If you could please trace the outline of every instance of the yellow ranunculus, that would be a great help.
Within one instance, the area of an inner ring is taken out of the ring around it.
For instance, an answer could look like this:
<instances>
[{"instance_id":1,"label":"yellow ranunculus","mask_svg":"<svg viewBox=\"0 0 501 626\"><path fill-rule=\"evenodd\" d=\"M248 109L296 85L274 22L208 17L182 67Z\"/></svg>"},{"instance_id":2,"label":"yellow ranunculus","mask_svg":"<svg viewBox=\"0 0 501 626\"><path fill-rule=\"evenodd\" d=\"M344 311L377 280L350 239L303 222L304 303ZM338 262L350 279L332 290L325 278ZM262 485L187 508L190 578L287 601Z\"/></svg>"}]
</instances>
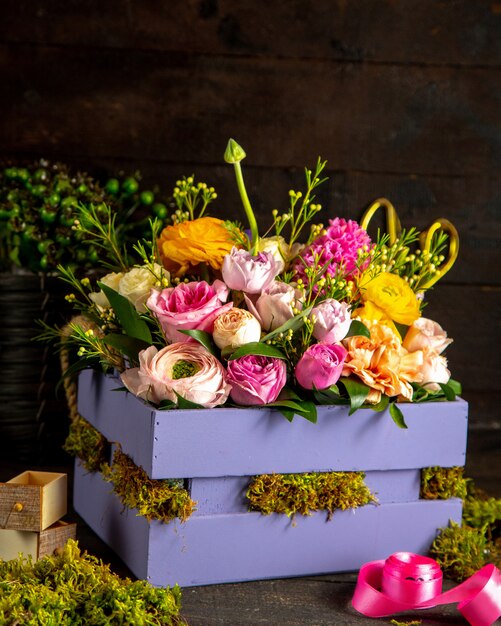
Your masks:
<instances>
[{"instance_id":1,"label":"yellow ranunculus","mask_svg":"<svg viewBox=\"0 0 501 626\"><path fill-rule=\"evenodd\" d=\"M404 325L411 325L420 315L420 306L417 297L406 281L396 274L383 272L371 279L363 279L360 286L362 299L364 306L355 313L367 319L391 320Z\"/></svg>"},{"instance_id":2,"label":"yellow ranunculus","mask_svg":"<svg viewBox=\"0 0 501 626\"><path fill-rule=\"evenodd\" d=\"M176 276L182 276L187 272L190 266L195 266L201 263L206 263L215 269L220 269L224 256L230 252L235 243L232 233L225 227L224 221L210 217L203 217L192 221L186 221L167 227L161 232L158 243L164 267Z\"/></svg>"}]
</instances>

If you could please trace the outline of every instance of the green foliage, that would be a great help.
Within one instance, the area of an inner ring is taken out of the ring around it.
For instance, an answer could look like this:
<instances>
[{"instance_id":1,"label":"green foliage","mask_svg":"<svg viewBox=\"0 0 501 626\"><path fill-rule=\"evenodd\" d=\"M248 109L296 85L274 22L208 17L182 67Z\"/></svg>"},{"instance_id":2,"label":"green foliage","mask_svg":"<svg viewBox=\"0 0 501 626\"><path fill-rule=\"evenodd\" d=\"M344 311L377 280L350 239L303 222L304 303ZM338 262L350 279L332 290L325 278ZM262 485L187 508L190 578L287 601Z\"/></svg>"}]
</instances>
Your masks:
<instances>
[{"instance_id":1,"label":"green foliage","mask_svg":"<svg viewBox=\"0 0 501 626\"><path fill-rule=\"evenodd\" d=\"M82 417L79 415L71 422L68 436L63 447L66 452L82 460L84 466L89 472L101 471L103 467L107 464L109 445L107 441L101 433Z\"/></svg>"},{"instance_id":2,"label":"green foliage","mask_svg":"<svg viewBox=\"0 0 501 626\"><path fill-rule=\"evenodd\" d=\"M59 264L83 271L102 266L100 247L86 226L91 225L81 213L82 208L99 226L104 228L111 214L117 225L115 232L117 249L128 239L136 239L146 231L145 219L136 219L134 223L128 218L139 209L145 209L154 195L151 191L139 192L138 176L121 179L112 179L104 186L85 173L69 171L66 165L42 160L26 166L9 166L0 169L0 269L9 270L14 266L20 266L34 272L54 272Z\"/></svg>"},{"instance_id":3,"label":"green foliage","mask_svg":"<svg viewBox=\"0 0 501 626\"><path fill-rule=\"evenodd\" d=\"M364 482L365 474L361 472L326 472L324 473L285 474L267 474L256 476L251 483L246 494L250 502L249 509L267 515L271 513L282 513L290 517L296 514L309 515L312 511L323 510L328 511L330 518L336 509L342 510L359 507L376 501Z\"/></svg>"},{"instance_id":4,"label":"green foliage","mask_svg":"<svg viewBox=\"0 0 501 626\"><path fill-rule=\"evenodd\" d=\"M30 558L0 561L0 623L9 626L21 625L30 626L103 626L117 624L136 626L180 626L186 623L179 615L181 603L181 592L178 586L171 588L155 588L145 581L132 581L127 578L123 579L110 571L109 567L93 556L82 554L75 540L69 540L64 549L54 556L47 556L35 563Z\"/></svg>"},{"instance_id":5,"label":"green foliage","mask_svg":"<svg viewBox=\"0 0 501 626\"><path fill-rule=\"evenodd\" d=\"M135 465L130 457L117 449L114 454L112 465L104 468L103 475L105 479L113 484L113 491L117 494L124 505L132 509L137 509L139 515L146 517L149 521L156 519L166 523L177 517L182 521L188 519L195 507L195 502L191 500L188 491L178 484L172 481L151 479L143 469Z\"/></svg>"},{"instance_id":6,"label":"green foliage","mask_svg":"<svg viewBox=\"0 0 501 626\"><path fill-rule=\"evenodd\" d=\"M492 555L494 546L487 538L485 532L481 529L472 528L466 525L460 526L451 520L449 528L443 529L430 548L430 554L440 565L445 576L454 580L460 582L472 575L486 563L486 556Z\"/></svg>"},{"instance_id":7,"label":"green foliage","mask_svg":"<svg viewBox=\"0 0 501 626\"><path fill-rule=\"evenodd\" d=\"M431 481L431 492L455 495L464 498L462 527L451 521L449 528L443 529L432 545L430 553L440 564L446 576L460 582L472 574L485 564L492 563L501 568L501 537L499 537L499 525L501 521L501 499L489 497L475 487L472 480L465 480L462 476L462 468L450 468L449 476L442 472L440 482L436 483L433 479L433 471L430 471ZM455 479L453 470L458 470ZM429 468L429 470L436 470L441 468ZM441 481L442 487L436 487ZM456 479L457 487L453 486Z\"/></svg>"},{"instance_id":8,"label":"green foliage","mask_svg":"<svg viewBox=\"0 0 501 626\"><path fill-rule=\"evenodd\" d=\"M421 474L421 488L420 497L424 499L448 499L452 497L456 497L462 499L466 498L467 492L466 480L463 476L464 467L458 467L444 468L436 466L422 469Z\"/></svg>"}]
</instances>

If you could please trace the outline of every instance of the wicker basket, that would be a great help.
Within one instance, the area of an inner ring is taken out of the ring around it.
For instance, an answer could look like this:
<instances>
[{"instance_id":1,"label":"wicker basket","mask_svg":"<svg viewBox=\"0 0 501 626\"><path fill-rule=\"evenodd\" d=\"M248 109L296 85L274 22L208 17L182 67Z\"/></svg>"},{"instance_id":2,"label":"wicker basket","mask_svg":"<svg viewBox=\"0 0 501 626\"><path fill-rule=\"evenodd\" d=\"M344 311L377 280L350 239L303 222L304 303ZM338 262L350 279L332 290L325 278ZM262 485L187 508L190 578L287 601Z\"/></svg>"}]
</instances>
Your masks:
<instances>
[{"instance_id":1,"label":"wicker basket","mask_svg":"<svg viewBox=\"0 0 501 626\"><path fill-rule=\"evenodd\" d=\"M39 462L54 461L61 453L60 449L66 433L68 424L68 412L63 389L56 397L56 387L61 375L59 356L53 348L41 344L32 338L40 331L34 321L41 319L52 325L63 325L69 314L64 298L65 284L56 278L24 273L0 273L0 313L1 317L0 354L1 381L0 386L0 454L22 461Z\"/></svg>"}]
</instances>

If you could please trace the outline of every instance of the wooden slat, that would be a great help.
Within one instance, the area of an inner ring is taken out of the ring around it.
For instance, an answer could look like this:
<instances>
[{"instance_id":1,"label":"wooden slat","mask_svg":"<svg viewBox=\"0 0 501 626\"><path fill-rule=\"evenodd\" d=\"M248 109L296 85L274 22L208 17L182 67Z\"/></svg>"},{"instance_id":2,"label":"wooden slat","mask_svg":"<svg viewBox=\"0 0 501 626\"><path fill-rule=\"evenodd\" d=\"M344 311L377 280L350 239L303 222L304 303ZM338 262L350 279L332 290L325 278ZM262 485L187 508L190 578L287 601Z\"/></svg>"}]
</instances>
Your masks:
<instances>
[{"instance_id":1,"label":"wooden slat","mask_svg":"<svg viewBox=\"0 0 501 626\"><path fill-rule=\"evenodd\" d=\"M151 0L124 3L119 0L110 0L105 3L91 0L85 4L58 0L7 0L2 3L3 14L0 23L0 40L7 41L47 43L68 46L158 49L166 51L182 50L212 54L251 55L283 57L339 59L356 61L477 65L499 65L501 58L499 27L501 8L499 2L488 0L460 0L452 4L426 0L355 0L345 1L317 0L313 4L299 0L281 0L269 2L247 0L237 3L226 0L192 0L180 3L161 3Z\"/></svg>"},{"instance_id":2,"label":"wooden slat","mask_svg":"<svg viewBox=\"0 0 501 626\"><path fill-rule=\"evenodd\" d=\"M72 49L0 45L4 96L0 105L0 134L5 152L39 151L48 155L69 154L93 157L127 157L139 162L147 159L220 164L228 137L233 136L247 148L248 163L268 167L282 165L302 167L305 162L313 162L319 153L338 169L403 173L494 176L498 174L501 139L498 123L499 101L497 97L499 71L491 69L458 69L430 67L380 66L321 61L242 58L103 49Z\"/></svg>"}]
</instances>

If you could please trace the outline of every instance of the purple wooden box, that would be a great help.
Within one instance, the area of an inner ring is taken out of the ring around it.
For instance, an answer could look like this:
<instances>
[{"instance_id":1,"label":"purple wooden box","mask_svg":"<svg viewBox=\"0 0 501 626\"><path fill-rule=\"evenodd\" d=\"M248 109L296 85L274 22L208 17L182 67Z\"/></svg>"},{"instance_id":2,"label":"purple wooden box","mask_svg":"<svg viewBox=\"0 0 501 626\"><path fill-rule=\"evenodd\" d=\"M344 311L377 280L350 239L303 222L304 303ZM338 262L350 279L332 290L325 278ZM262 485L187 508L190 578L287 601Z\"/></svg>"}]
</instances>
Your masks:
<instances>
[{"instance_id":1,"label":"purple wooden box","mask_svg":"<svg viewBox=\"0 0 501 626\"><path fill-rule=\"evenodd\" d=\"M86 371L79 378L79 412L111 442L115 442L154 478L182 478L188 480L192 498L198 502L197 510L186 523L150 523L124 507L98 474L88 474L76 463L74 501L77 512L121 557L136 576L159 586L177 584L184 586L355 570L368 560L384 558L398 550L426 553L439 528L461 519L461 501L419 501L420 468L437 465L445 467L465 465L467 405L463 400L416 405L400 404L409 429L399 429L387 414L364 409L349 417L347 407L320 406L317 425L296 416L291 424L277 412L269 409L229 409L156 411L128 393L115 391L121 381ZM264 516L247 510L245 492L251 476L264 473L365 470L367 484L376 494L380 504L334 514L332 521L326 521L326 513L319 512L307 517L297 516L294 523L283 515Z\"/></svg>"}]
</instances>

